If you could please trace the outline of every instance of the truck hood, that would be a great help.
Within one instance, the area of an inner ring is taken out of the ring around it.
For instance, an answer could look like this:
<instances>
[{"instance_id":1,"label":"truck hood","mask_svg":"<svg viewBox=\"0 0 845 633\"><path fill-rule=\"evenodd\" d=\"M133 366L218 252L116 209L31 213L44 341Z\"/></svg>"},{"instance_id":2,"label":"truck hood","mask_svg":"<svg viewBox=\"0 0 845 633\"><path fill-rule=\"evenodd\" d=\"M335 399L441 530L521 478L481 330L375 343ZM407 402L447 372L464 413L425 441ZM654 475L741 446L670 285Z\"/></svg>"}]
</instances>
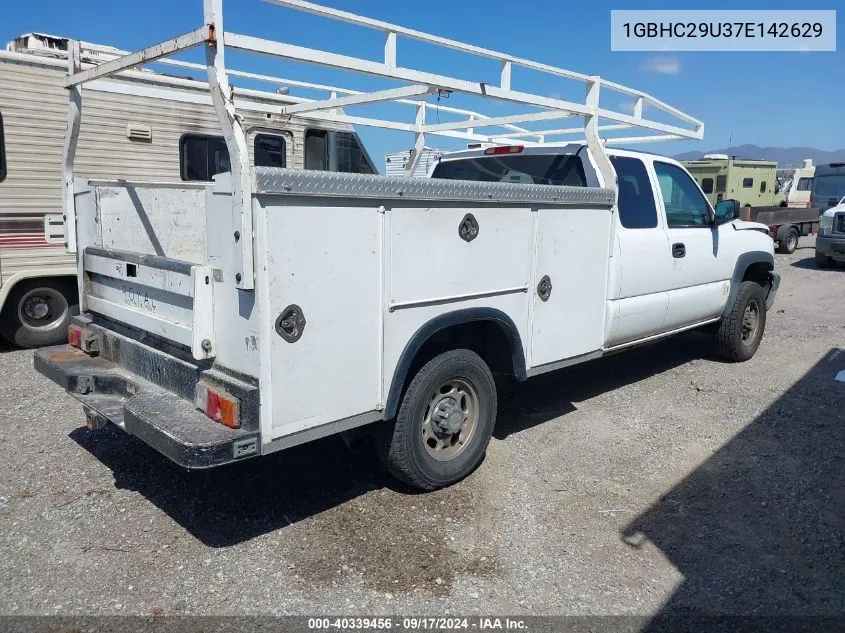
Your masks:
<instances>
[{"instance_id":1,"label":"truck hood","mask_svg":"<svg viewBox=\"0 0 845 633\"><path fill-rule=\"evenodd\" d=\"M769 233L769 227L764 224L756 222L746 221L736 219L731 222L735 229L736 230L754 230L763 232L767 234Z\"/></svg>"}]
</instances>

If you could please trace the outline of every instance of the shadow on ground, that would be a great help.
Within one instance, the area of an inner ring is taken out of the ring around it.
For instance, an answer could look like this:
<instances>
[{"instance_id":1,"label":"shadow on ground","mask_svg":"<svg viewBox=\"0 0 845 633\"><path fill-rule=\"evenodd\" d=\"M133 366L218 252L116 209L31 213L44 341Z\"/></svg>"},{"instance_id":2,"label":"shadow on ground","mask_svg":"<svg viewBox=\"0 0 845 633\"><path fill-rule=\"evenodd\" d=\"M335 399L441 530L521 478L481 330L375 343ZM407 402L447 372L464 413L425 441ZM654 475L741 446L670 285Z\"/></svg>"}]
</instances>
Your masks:
<instances>
[{"instance_id":1,"label":"shadow on ground","mask_svg":"<svg viewBox=\"0 0 845 633\"><path fill-rule=\"evenodd\" d=\"M845 366L845 351L834 349L767 409L696 470L626 527L622 538L633 547L640 547L645 538L656 546L684 576L684 580L645 632L663 631L677 614L762 615L845 615L845 419L845 384L833 379Z\"/></svg>"},{"instance_id":2,"label":"shadow on ground","mask_svg":"<svg viewBox=\"0 0 845 633\"><path fill-rule=\"evenodd\" d=\"M818 270L822 270L816 263L815 258L815 254L814 256L801 259L791 263L791 266L804 269ZM831 270L842 269L842 265L834 261L833 265L828 269L824 270Z\"/></svg>"},{"instance_id":3,"label":"shadow on ground","mask_svg":"<svg viewBox=\"0 0 845 633\"><path fill-rule=\"evenodd\" d=\"M72 431L71 438L112 469L116 487L137 491L171 517L199 540L212 547L229 546L275 530L343 504L370 491L387 486L405 493L410 492L385 474L371 450L350 452L338 438L328 438L257 459L206 471L187 471L177 466L138 440L110 426L94 434L83 428ZM505 382L500 393L500 411L494 436L500 439L573 411L573 403L644 379L710 353L713 339L699 334L691 334L645 348L541 376L525 383Z\"/></svg>"}]
</instances>

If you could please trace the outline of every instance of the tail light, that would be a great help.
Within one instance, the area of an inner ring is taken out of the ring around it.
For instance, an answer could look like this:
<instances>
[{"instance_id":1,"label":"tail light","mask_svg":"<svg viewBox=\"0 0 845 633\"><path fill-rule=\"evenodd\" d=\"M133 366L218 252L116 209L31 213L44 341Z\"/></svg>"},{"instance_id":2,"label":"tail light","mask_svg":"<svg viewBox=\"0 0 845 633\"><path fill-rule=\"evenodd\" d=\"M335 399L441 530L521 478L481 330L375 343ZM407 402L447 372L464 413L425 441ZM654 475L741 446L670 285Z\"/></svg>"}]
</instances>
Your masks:
<instances>
[{"instance_id":1,"label":"tail light","mask_svg":"<svg viewBox=\"0 0 845 633\"><path fill-rule=\"evenodd\" d=\"M484 154L487 155L495 155L512 154L521 153L525 147L521 145L516 145L514 146L500 146L492 147L485 149Z\"/></svg>"},{"instance_id":2,"label":"tail light","mask_svg":"<svg viewBox=\"0 0 845 633\"><path fill-rule=\"evenodd\" d=\"M809 207L811 207L811 209L814 205L814 201L812 191L810 194L809 203Z\"/></svg>"},{"instance_id":3,"label":"tail light","mask_svg":"<svg viewBox=\"0 0 845 633\"><path fill-rule=\"evenodd\" d=\"M768 228L770 236L772 236L774 238L777 232L778 227L776 226L769 226Z\"/></svg>"},{"instance_id":4,"label":"tail light","mask_svg":"<svg viewBox=\"0 0 845 633\"><path fill-rule=\"evenodd\" d=\"M79 348L81 347L82 333L82 328L73 324L68 327L68 344L74 347Z\"/></svg>"},{"instance_id":5,"label":"tail light","mask_svg":"<svg viewBox=\"0 0 845 633\"><path fill-rule=\"evenodd\" d=\"M201 383L197 384L195 402L196 407L211 419L233 429L240 428L239 413L239 399L232 396L222 391L216 391L206 385Z\"/></svg>"}]
</instances>

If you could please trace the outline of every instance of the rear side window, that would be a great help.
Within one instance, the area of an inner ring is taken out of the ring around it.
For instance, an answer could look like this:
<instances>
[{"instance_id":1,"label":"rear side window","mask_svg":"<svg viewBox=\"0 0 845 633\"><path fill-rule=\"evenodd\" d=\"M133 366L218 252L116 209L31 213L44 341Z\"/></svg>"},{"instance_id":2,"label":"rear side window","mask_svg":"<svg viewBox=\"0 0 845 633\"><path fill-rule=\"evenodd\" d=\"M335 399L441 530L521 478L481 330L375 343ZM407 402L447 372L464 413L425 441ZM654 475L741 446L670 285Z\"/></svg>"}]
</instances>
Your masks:
<instances>
[{"instance_id":1,"label":"rear side window","mask_svg":"<svg viewBox=\"0 0 845 633\"><path fill-rule=\"evenodd\" d=\"M433 178L487 182L496 182L520 184L542 184L549 185L586 186L586 180L582 162L578 156L566 154L553 155L543 154L485 156L469 159L442 161L437 165L432 173Z\"/></svg>"},{"instance_id":2,"label":"rear side window","mask_svg":"<svg viewBox=\"0 0 845 633\"><path fill-rule=\"evenodd\" d=\"M726 182L727 178L726 175L717 175L716 180L716 191L723 194L726 190Z\"/></svg>"},{"instance_id":3,"label":"rear side window","mask_svg":"<svg viewBox=\"0 0 845 633\"><path fill-rule=\"evenodd\" d=\"M657 224L657 212L652 188L645 166L641 160L628 157L612 157L611 160L617 173L619 190L618 208L620 221L623 227L630 229L656 228Z\"/></svg>"},{"instance_id":4,"label":"rear side window","mask_svg":"<svg viewBox=\"0 0 845 633\"><path fill-rule=\"evenodd\" d=\"M705 194L709 194L713 192L714 182L712 178L703 178L701 182L702 189Z\"/></svg>"},{"instance_id":5,"label":"rear side window","mask_svg":"<svg viewBox=\"0 0 845 633\"><path fill-rule=\"evenodd\" d=\"M180 173L183 181L209 181L217 174L231 171L229 155L223 137L194 134L184 134L180 140Z\"/></svg>"},{"instance_id":6,"label":"rear side window","mask_svg":"<svg viewBox=\"0 0 845 633\"><path fill-rule=\"evenodd\" d=\"M767 189L767 185L766 181L762 181L760 187L760 193L765 193Z\"/></svg>"},{"instance_id":7,"label":"rear side window","mask_svg":"<svg viewBox=\"0 0 845 633\"><path fill-rule=\"evenodd\" d=\"M313 129L305 131L305 156L304 165L306 170L319 170L323 171L328 170L327 131L323 130L314 130Z\"/></svg>"},{"instance_id":8,"label":"rear side window","mask_svg":"<svg viewBox=\"0 0 845 633\"><path fill-rule=\"evenodd\" d=\"M0 183L6 178L7 169L6 168L5 147L4 132L2 113L0 113Z\"/></svg>"},{"instance_id":9,"label":"rear side window","mask_svg":"<svg viewBox=\"0 0 845 633\"><path fill-rule=\"evenodd\" d=\"M286 165L286 143L284 138L280 136L265 134L257 134L254 140L254 166L277 167L284 168Z\"/></svg>"},{"instance_id":10,"label":"rear side window","mask_svg":"<svg viewBox=\"0 0 845 633\"><path fill-rule=\"evenodd\" d=\"M798 180L797 191L810 191L812 188L813 178L807 177L803 177Z\"/></svg>"},{"instance_id":11,"label":"rear side window","mask_svg":"<svg viewBox=\"0 0 845 633\"><path fill-rule=\"evenodd\" d=\"M745 188L749 188L753 187L753 178L744 178L742 182L742 187Z\"/></svg>"}]
</instances>

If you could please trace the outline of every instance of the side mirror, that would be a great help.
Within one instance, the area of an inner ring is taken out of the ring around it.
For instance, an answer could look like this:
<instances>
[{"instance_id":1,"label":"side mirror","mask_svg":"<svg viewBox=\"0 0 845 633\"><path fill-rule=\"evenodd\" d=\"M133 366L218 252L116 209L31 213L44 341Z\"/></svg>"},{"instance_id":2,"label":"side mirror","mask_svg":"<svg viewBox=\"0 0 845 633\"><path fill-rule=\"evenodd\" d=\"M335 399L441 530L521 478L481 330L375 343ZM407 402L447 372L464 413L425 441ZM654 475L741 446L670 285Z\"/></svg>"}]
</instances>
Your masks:
<instances>
[{"instance_id":1,"label":"side mirror","mask_svg":"<svg viewBox=\"0 0 845 633\"><path fill-rule=\"evenodd\" d=\"M716 204L715 209L715 215L714 224L719 225L724 224L733 220L739 218L739 214L740 206L738 201L733 199L723 199Z\"/></svg>"}]
</instances>

